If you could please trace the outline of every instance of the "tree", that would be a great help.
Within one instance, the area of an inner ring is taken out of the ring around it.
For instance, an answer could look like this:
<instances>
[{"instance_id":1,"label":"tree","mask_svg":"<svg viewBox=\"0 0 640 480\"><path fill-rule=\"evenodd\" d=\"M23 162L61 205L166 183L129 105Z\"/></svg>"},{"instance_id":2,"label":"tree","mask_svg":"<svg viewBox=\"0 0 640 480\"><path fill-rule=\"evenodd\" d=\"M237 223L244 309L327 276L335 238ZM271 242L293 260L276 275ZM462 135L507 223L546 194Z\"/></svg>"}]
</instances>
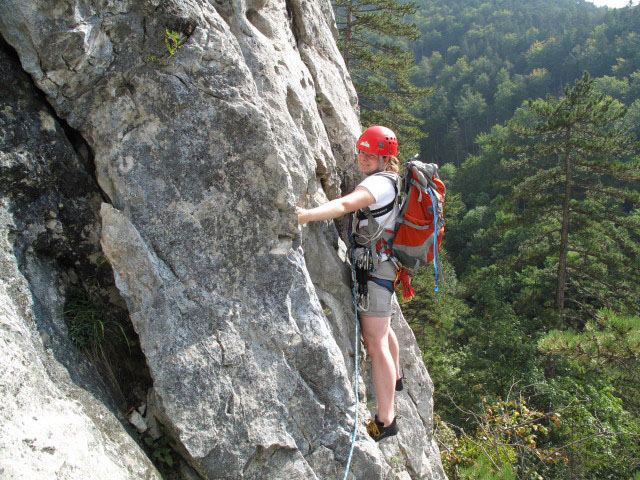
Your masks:
<instances>
[{"instance_id":1,"label":"tree","mask_svg":"<svg viewBox=\"0 0 640 480\"><path fill-rule=\"evenodd\" d=\"M455 108L457 113L457 118L463 122L463 126L465 145L471 144L473 139L481 130L484 126L486 129L486 122L483 122L487 104L482 94L478 92L474 92L470 87L465 88L455 104Z\"/></svg>"},{"instance_id":2,"label":"tree","mask_svg":"<svg viewBox=\"0 0 640 480\"><path fill-rule=\"evenodd\" d=\"M621 316L610 310L604 309L597 313L595 320L590 320L580 333L572 329L563 331L553 330L539 341L539 349L546 354L561 355L575 362L596 370L600 374L612 379L615 384L621 387L618 391L627 405L638 415L640 411L640 402L637 397L637 392L640 385L640 330L640 316Z\"/></svg>"},{"instance_id":3,"label":"tree","mask_svg":"<svg viewBox=\"0 0 640 480\"><path fill-rule=\"evenodd\" d=\"M565 315L568 301L572 304L572 310L591 314L602 306L630 310L638 307L633 303L638 294L640 249L638 245L640 193L627 187L640 177L640 161L627 159L637 146L632 135L621 125L627 109L615 100L595 92L593 80L586 74L572 86L567 86L564 97L529 100L523 113L506 123L511 136L495 141L495 147L508 157L503 162L506 167L519 172L509 183L513 190L504 202L503 226L508 229L525 228L527 239L515 256L522 265L531 265L548 270L555 268L555 307L560 316Z\"/></svg>"},{"instance_id":4,"label":"tree","mask_svg":"<svg viewBox=\"0 0 640 480\"><path fill-rule=\"evenodd\" d=\"M406 155L415 153L418 149L418 142L424 135L419 128L422 122L410 110L418 107L420 100L431 93L431 89L426 87L416 87L410 79L415 68L413 55L400 40L417 40L420 34L415 25L405 22L403 17L416 13L417 6L414 2L404 3L393 0L333 0L339 34L338 44L357 91L361 110L361 122L366 125L383 124L393 129L400 138L401 152Z\"/></svg>"}]
</instances>

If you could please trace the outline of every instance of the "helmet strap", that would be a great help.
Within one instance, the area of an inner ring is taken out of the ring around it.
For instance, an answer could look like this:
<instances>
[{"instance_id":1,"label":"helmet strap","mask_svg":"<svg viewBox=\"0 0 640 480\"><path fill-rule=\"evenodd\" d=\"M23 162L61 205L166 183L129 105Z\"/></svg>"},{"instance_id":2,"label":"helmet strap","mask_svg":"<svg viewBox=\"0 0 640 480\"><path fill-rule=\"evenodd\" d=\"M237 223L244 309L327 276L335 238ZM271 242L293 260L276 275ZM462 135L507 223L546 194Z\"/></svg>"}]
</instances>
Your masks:
<instances>
[{"instance_id":1,"label":"helmet strap","mask_svg":"<svg viewBox=\"0 0 640 480\"><path fill-rule=\"evenodd\" d=\"M384 163L384 156L380 155L377 156L379 160L378 167L374 173L382 172L383 171Z\"/></svg>"}]
</instances>

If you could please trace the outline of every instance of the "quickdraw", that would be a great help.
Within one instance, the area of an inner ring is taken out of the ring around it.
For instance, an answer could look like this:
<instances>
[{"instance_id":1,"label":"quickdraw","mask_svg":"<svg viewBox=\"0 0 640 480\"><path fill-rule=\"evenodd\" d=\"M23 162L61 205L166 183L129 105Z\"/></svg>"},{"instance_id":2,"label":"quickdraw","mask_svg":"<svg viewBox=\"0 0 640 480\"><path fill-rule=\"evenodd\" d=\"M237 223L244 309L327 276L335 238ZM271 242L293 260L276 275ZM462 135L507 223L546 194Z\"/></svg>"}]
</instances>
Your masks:
<instances>
[{"instance_id":1,"label":"quickdraw","mask_svg":"<svg viewBox=\"0 0 640 480\"><path fill-rule=\"evenodd\" d=\"M354 253L355 271L357 290L356 299L357 297L357 305L361 311L365 312L369 310L369 298L367 282L369 277L369 272L373 269L374 263L373 265L374 260L369 249L363 248L356 248Z\"/></svg>"}]
</instances>

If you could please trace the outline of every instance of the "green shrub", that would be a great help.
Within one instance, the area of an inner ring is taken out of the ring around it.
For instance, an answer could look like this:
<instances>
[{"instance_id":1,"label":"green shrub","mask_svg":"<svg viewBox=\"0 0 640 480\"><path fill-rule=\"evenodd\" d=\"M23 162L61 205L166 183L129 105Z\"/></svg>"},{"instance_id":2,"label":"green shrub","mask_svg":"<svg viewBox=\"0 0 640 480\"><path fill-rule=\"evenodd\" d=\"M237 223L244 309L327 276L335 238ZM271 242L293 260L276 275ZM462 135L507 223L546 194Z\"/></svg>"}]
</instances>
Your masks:
<instances>
[{"instance_id":1,"label":"green shrub","mask_svg":"<svg viewBox=\"0 0 640 480\"><path fill-rule=\"evenodd\" d=\"M130 349L130 343L123 325L117 321L109 318L108 314L104 309L100 309L85 291L77 290L71 292L64 307L63 314L70 339L79 349L94 352L104 352L105 345L111 342L118 342L123 340Z\"/></svg>"}]
</instances>

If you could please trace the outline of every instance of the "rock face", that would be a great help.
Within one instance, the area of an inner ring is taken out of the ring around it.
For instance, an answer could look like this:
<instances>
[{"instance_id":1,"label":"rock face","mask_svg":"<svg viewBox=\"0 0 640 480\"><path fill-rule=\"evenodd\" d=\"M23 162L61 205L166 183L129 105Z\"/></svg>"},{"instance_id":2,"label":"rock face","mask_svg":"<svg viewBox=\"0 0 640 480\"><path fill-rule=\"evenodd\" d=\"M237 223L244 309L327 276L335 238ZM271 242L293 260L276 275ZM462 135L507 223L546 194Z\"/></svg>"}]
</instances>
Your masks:
<instances>
[{"instance_id":1,"label":"rock face","mask_svg":"<svg viewBox=\"0 0 640 480\"><path fill-rule=\"evenodd\" d=\"M159 474L146 456L125 430L115 414L115 403L102 387L92 366L79 355L67 337L61 314L70 282L67 271L82 276L91 269L89 258L99 251L99 219L93 206L101 201L99 192L81 165L63 130L17 63L0 48L0 275L0 466L0 477L8 479L70 479L89 478L112 479L160 479ZM69 268L60 268L65 261Z\"/></svg>"},{"instance_id":2,"label":"rock face","mask_svg":"<svg viewBox=\"0 0 640 480\"><path fill-rule=\"evenodd\" d=\"M56 112L85 139L92 152L96 176L106 201L100 207L102 249L114 271L116 285L126 304L153 379L152 408L188 463L203 477L213 479L264 478L342 478L353 425L353 318L347 268L339 255L341 243L334 228L322 223L299 229L294 205L320 203L353 187L355 180L353 146L359 132L355 94L335 44L332 9L329 1L277 0L119 0L35 1L5 0L0 7L0 33L16 50L23 66ZM397 398L401 434L377 446L368 438L362 424L351 467L351 478L445 478L432 435L432 386L412 334L400 314L395 316L409 388ZM372 386L361 383L360 419L368 417L367 398Z\"/></svg>"}]
</instances>

